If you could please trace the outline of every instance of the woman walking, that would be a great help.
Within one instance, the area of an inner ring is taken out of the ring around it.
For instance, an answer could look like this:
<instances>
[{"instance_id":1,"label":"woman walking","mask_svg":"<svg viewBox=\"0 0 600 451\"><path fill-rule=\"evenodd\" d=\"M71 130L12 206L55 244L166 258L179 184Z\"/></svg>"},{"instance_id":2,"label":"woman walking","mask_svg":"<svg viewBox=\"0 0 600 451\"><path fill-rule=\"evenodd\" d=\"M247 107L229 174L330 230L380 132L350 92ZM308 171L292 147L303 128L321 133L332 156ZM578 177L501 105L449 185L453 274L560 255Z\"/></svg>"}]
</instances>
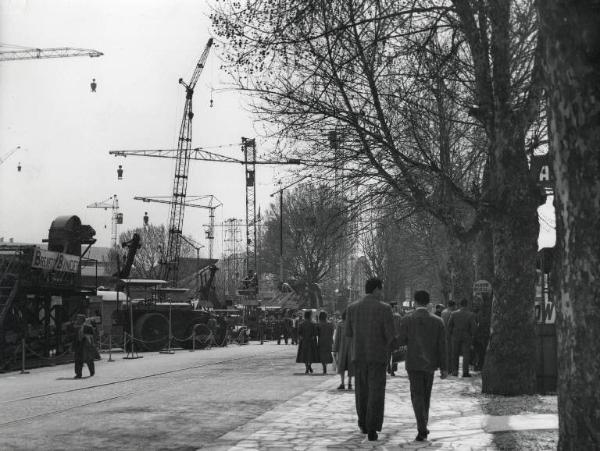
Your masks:
<instances>
[{"instance_id":1,"label":"woman walking","mask_svg":"<svg viewBox=\"0 0 600 451\"><path fill-rule=\"evenodd\" d=\"M327 364L333 362L332 351L334 328L333 324L327 321L327 313L323 311L319 313L318 332L318 343L319 359L322 364L323 370L323 374L327 374Z\"/></svg>"},{"instance_id":2,"label":"woman walking","mask_svg":"<svg viewBox=\"0 0 600 451\"><path fill-rule=\"evenodd\" d=\"M345 388L345 380L344 373L347 372L348 376L348 389L352 390L352 378L354 375L353 367L351 359L351 348L352 344L350 339L345 336L345 328L346 312L345 309L341 316L342 320L337 324L333 346L333 352L337 362L337 371L341 379L341 383L338 389L343 391Z\"/></svg>"},{"instance_id":3,"label":"woman walking","mask_svg":"<svg viewBox=\"0 0 600 451\"><path fill-rule=\"evenodd\" d=\"M317 346L317 326L312 321L312 311L309 310L304 313L304 321L298 326L298 349L296 363L305 363L305 374L314 373L311 364L319 361Z\"/></svg>"}]
</instances>

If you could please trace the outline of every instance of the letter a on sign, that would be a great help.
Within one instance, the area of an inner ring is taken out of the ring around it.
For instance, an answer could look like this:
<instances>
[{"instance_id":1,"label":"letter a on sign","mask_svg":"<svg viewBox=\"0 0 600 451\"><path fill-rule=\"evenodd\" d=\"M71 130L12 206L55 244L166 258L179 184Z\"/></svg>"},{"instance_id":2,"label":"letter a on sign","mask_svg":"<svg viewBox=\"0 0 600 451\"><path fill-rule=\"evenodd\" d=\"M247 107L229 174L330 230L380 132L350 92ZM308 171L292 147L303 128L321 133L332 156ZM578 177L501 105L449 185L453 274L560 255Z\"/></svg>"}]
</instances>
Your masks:
<instances>
[{"instance_id":1,"label":"letter a on sign","mask_svg":"<svg viewBox=\"0 0 600 451\"><path fill-rule=\"evenodd\" d=\"M543 182L552 180L550 178L550 173L549 166L547 165L542 165L540 169L539 176L539 181Z\"/></svg>"}]
</instances>

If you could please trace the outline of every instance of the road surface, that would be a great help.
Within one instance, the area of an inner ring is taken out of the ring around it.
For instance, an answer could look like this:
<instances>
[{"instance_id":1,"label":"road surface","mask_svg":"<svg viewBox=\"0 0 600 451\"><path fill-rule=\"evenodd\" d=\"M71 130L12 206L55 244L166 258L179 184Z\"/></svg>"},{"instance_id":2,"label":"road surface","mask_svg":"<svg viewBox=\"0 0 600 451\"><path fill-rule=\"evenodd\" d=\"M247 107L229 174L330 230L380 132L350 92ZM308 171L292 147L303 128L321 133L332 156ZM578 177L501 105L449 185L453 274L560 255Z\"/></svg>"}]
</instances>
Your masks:
<instances>
[{"instance_id":1,"label":"road surface","mask_svg":"<svg viewBox=\"0 0 600 451\"><path fill-rule=\"evenodd\" d=\"M142 359L124 360L122 354L113 355L115 362L107 362L107 354L96 366L96 375L90 378L84 366L84 379L73 380L73 365L34 369L30 374L9 373L0 375L0 450L64 449L135 450L141 449L190 450L208 446L219 437L259 416L291 398L320 384L326 379L320 375L304 376L302 365L294 364L296 347L267 343L263 346L253 343L248 345L197 351L178 351L174 354L145 353Z\"/></svg>"}]
</instances>

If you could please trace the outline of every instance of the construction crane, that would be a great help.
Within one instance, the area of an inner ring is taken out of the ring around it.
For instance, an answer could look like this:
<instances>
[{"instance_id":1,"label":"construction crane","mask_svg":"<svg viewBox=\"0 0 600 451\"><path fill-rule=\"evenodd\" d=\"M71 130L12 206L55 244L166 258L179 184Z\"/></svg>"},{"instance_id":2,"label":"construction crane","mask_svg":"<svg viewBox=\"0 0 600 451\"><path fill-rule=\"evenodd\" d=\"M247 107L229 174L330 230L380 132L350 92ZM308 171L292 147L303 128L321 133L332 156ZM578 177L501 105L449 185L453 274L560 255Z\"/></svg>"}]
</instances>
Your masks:
<instances>
[{"instance_id":1,"label":"construction crane","mask_svg":"<svg viewBox=\"0 0 600 451\"><path fill-rule=\"evenodd\" d=\"M16 152L22 148L19 146L16 147L8 151L3 155L0 158L0 165L4 163L8 158Z\"/></svg>"},{"instance_id":2,"label":"construction crane","mask_svg":"<svg viewBox=\"0 0 600 451\"><path fill-rule=\"evenodd\" d=\"M111 239L112 247L117 247L117 239L118 231L117 229L118 225L123 223L123 214L119 212L119 204L116 194L101 202L96 202L91 204L86 207L89 208L101 208L105 210L111 209L112 213L111 218Z\"/></svg>"},{"instance_id":3,"label":"construction crane","mask_svg":"<svg viewBox=\"0 0 600 451\"><path fill-rule=\"evenodd\" d=\"M13 48L9 50L4 45L0 45L0 61L24 60L29 59L58 58L85 56L93 57L99 57L103 55L103 53L92 49L86 49L65 47L55 48L34 48L18 46L9 46Z\"/></svg>"},{"instance_id":4,"label":"construction crane","mask_svg":"<svg viewBox=\"0 0 600 451\"><path fill-rule=\"evenodd\" d=\"M212 259L213 255L214 228L215 226L214 222L215 214L214 216L215 209L223 205L222 202L212 195L205 195L201 196L188 196L184 204L185 207L189 207L200 208L209 210L209 222L208 229L206 233L206 237L209 243L209 258ZM149 197L135 196L133 200L140 200L147 203L155 202L157 203L172 204L171 196L157 196ZM208 199L208 203L200 203Z\"/></svg>"},{"instance_id":5,"label":"construction crane","mask_svg":"<svg viewBox=\"0 0 600 451\"><path fill-rule=\"evenodd\" d=\"M256 160L256 140L242 137L241 148L245 159L239 159L207 151L200 147L189 150L188 160L208 161L220 163L228 163L241 164L245 166L246 193L246 242L247 252L246 269L247 273L256 272L257 262L256 243L257 239L256 230L257 223L256 212L256 198L255 175L256 165L302 165L302 160L296 158L280 160ZM110 150L109 154L122 157L133 156L179 159L179 149L157 149L155 150Z\"/></svg>"},{"instance_id":6,"label":"construction crane","mask_svg":"<svg viewBox=\"0 0 600 451\"><path fill-rule=\"evenodd\" d=\"M178 268L181 245L181 239L185 208L185 200L187 192L187 187L192 136L192 121L194 114L192 108L192 100L195 87L205 65L213 41L210 37L200 58L197 63L191 78L187 84L180 77L179 82L186 89L186 97L182 122L181 123L176 154L176 161L173 188L168 227L168 243L162 270L162 278L172 281L175 286L178 280Z\"/></svg>"}]
</instances>

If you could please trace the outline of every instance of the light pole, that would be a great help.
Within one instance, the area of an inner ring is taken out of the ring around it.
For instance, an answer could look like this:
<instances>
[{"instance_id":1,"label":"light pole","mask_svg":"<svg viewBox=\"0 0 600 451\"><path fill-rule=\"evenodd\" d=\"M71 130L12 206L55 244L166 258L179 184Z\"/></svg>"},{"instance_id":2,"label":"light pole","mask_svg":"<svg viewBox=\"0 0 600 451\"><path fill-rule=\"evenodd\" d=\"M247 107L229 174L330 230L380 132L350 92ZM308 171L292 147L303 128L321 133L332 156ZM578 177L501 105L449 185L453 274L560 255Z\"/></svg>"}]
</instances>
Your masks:
<instances>
[{"instance_id":1,"label":"light pole","mask_svg":"<svg viewBox=\"0 0 600 451\"><path fill-rule=\"evenodd\" d=\"M310 174L299 179L284 187L282 187L278 190L270 194L270 197L272 197L279 192L280 198L279 206L280 212L280 220L279 229L280 235L279 270L280 284L283 284L284 280L283 279L283 191L299 183L307 178L311 178Z\"/></svg>"}]
</instances>

